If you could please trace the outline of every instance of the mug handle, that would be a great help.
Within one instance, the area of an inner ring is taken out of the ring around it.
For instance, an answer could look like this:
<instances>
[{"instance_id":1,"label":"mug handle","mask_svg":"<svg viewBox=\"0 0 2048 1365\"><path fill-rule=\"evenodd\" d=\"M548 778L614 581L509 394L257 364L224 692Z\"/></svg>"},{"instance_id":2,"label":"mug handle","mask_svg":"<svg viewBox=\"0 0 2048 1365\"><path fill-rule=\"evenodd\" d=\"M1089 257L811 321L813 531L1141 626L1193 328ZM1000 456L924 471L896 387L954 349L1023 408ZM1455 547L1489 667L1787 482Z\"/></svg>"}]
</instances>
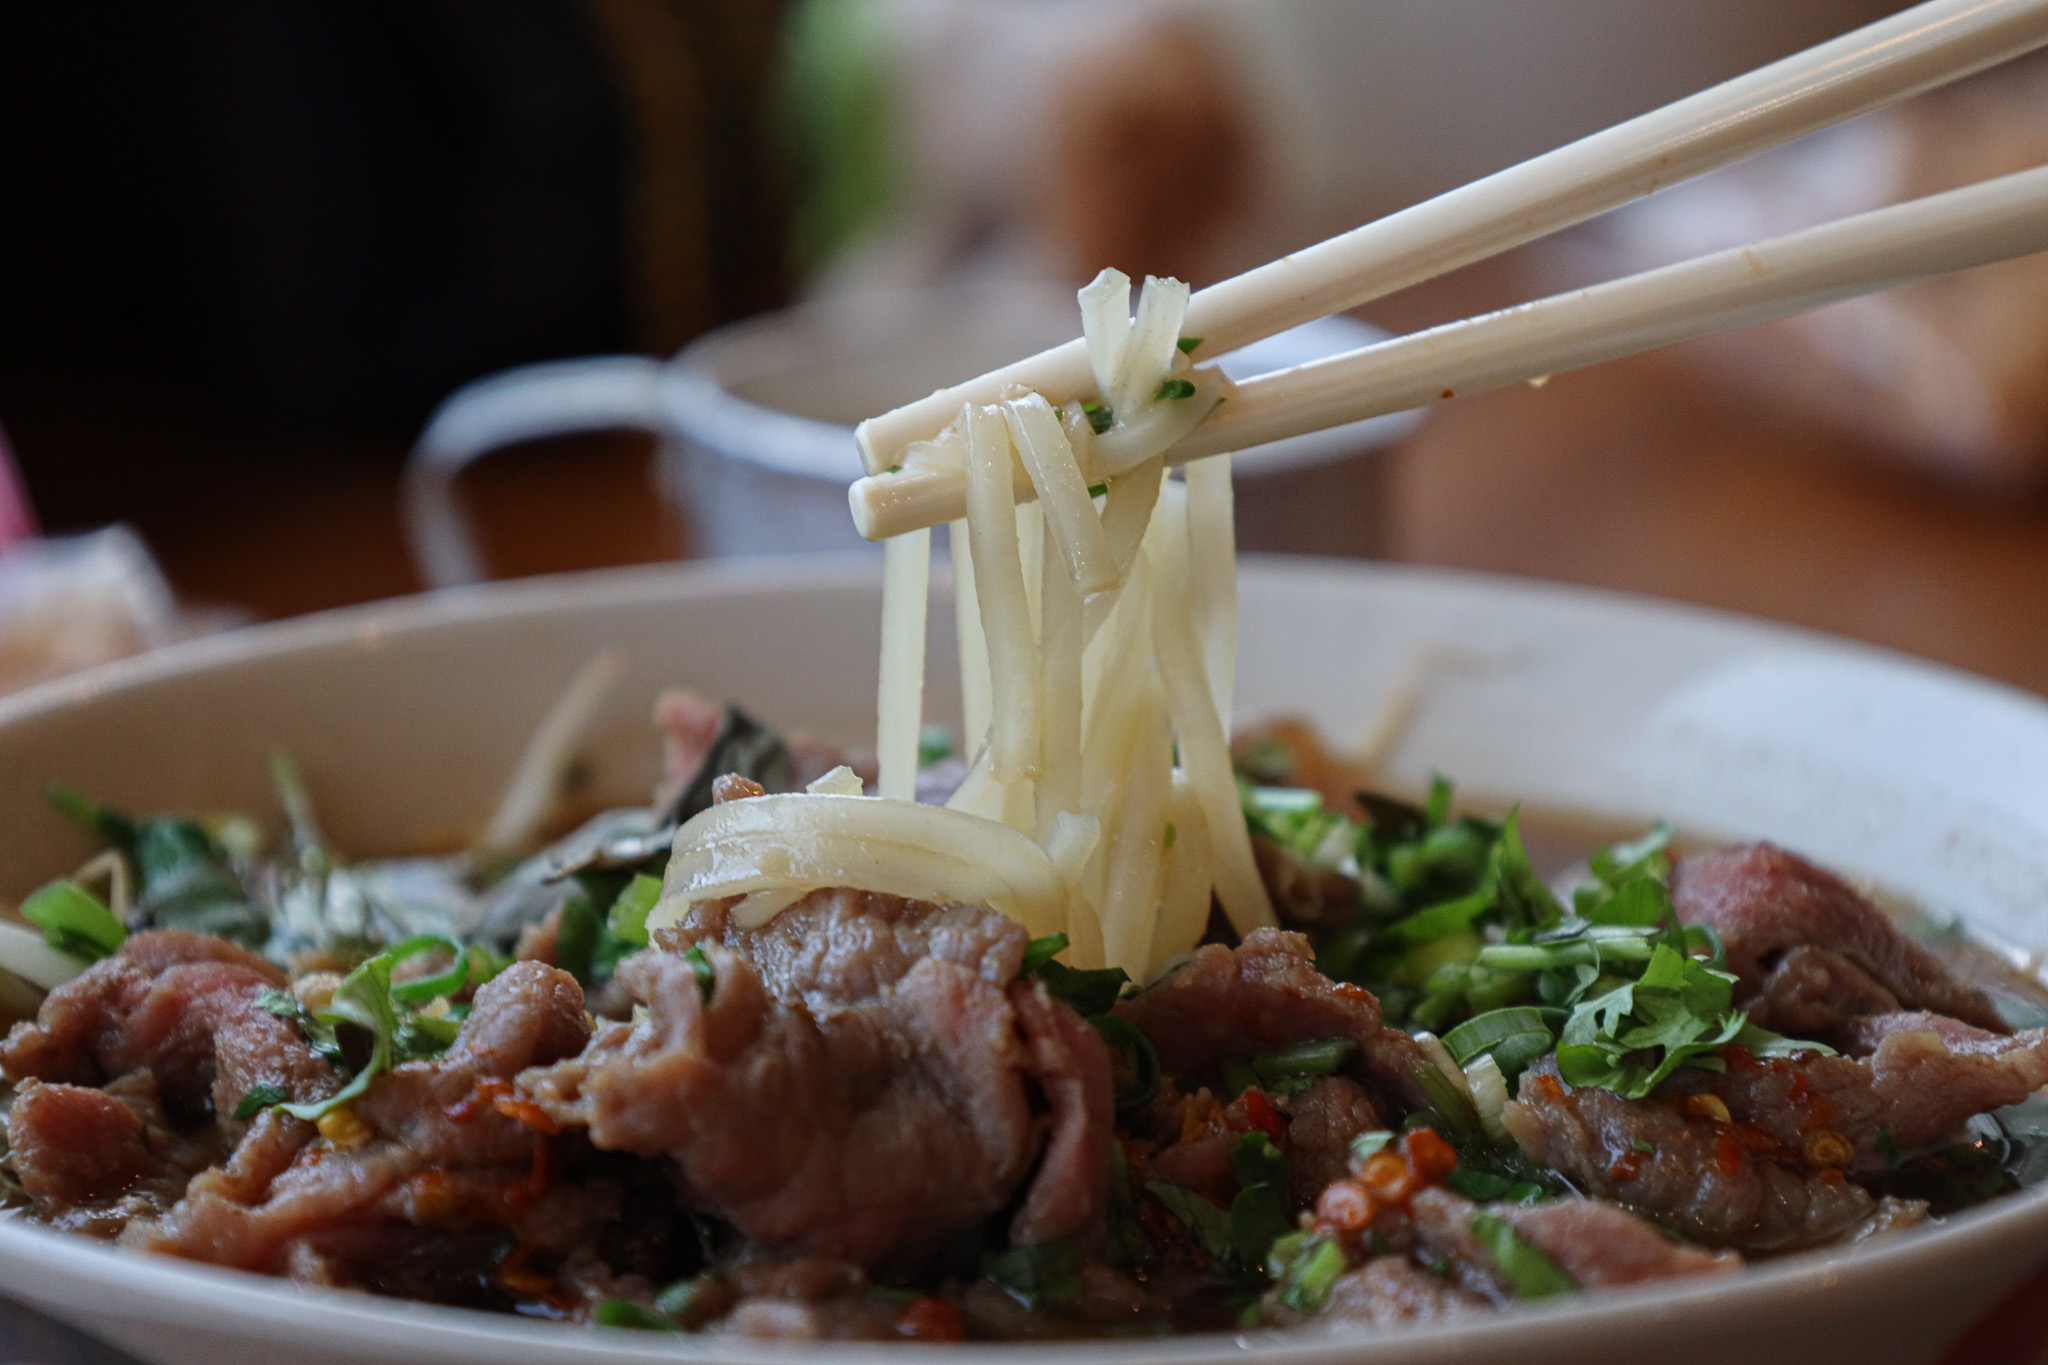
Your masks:
<instances>
[{"instance_id":1,"label":"mug handle","mask_svg":"<svg viewBox=\"0 0 2048 1365\"><path fill-rule=\"evenodd\" d=\"M467 384L442 401L430 417L407 460L401 492L402 513L411 552L425 582L434 589L481 582L487 578L475 530L455 488L458 475L472 462L505 446L556 435L620 428L663 433L667 425L661 400L662 362L644 356L620 355L538 363L503 371Z\"/></svg>"}]
</instances>

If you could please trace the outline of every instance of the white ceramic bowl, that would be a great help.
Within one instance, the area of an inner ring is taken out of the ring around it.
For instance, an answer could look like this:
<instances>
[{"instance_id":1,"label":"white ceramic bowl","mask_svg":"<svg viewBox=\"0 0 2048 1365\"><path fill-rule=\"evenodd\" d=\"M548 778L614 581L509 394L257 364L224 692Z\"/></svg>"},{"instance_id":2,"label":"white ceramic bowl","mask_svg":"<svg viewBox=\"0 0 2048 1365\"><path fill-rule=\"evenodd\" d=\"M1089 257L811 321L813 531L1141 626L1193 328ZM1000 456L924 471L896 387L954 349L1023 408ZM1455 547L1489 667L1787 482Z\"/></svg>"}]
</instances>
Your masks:
<instances>
[{"instance_id":1,"label":"white ceramic bowl","mask_svg":"<svg viewBox=\"0 0 2048 1365\"><path fill-rule=\"evenodd\" d=\"M1467 792L1627 817L1666 816L1706 836L1768 836L1964 919L1981 934L2022 949L2048 939L2048 706L2003 688L1878 651L1740 619L1628 598L1436 571L1267 560L1243 573L1242 713L1304 712L1340 739L1355 733L1416 652L1455 646L1466 658L1432 686L1393 758L1399 784L1453 773ZM280 744L300 757L329 828L344 849L383 853L476 827L551 694L597 649L624 649L631 664L589 752L601 796L639 800L655 768L646 709L659 686L676 681L741 699L763 717L861 736L871 728L879 585L871 565L813 561L639 570L481 588L331 614L181 646L0 703L0 892L17 893L74 863L85 846L42 807L42 784L59 778L133 808L269 808L264 757ZM1258 1335L1009 1347L786 1347L586 1330L287 1286L0 1222L0 1290L160 1364L616 1365L654 1359L897 1361L1013 1355L1057 1365L1103 1362L1423 1362L1906 1362L1927 1360L2048 1256L2048 1197L2033 1191L1878 1247L1773 1262L1727 1281L1640 1290L1383 1336ZM935 638L933 690L949 688L948 641Z\"/></svg>"}]
</instances>

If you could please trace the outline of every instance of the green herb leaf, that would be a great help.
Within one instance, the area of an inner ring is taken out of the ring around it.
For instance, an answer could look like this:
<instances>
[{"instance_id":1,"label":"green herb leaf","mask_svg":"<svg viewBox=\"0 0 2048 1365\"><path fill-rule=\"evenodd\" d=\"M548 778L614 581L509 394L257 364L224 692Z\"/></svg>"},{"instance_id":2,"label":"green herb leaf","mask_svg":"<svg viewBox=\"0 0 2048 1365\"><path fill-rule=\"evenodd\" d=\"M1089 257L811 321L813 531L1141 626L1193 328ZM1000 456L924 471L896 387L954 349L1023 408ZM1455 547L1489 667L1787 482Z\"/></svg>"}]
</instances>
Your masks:
<instances>
[{"instance_id":1,"label":"green herb leaf","mask_svg":"<svg viewBox=\"0 0 2048 1365\"><path fill-rule=\"evenodd\" d=\"M1355 1170L1359 1169L1367 1159L1388 1147L1394 1140L1397 1134L1387 1130L1376 1130L1362 1133L1353 1139L1349 1149L1350 1166Z\"/></svg>"},{"instance_id":2,"label":"green herb leaf","mask_svg":"<svg viewBox=\"0 0 2048 1365\"><path fill-rule=\"evenodd\" d=\"M1228 1214L1228 1238L1237 1267L1252 1274L1264 1266L1273 1243L1294 1227L1287 1206L1289 1163L1264 1133L1250 1133L1238 1138L1229 1155L1230 1167L1240 1186Z\"/></svg>"},{"instance_id":3,"label":"green herb leaf","mask_svg":"<svg viewBox=\"0 0 2048 1365\"><path fill-rule=\"evenodd\" d=\"M330 1027L346 1021L369 1032L373 1046L369 1060L339 1092L325 1100L304 1104L286 1104L280 1107L297 1117L312 1121L366 1093L373 1080L392 1066L399 1016L391 996L391 955L381 954L365 961L349 974L335 992L329 1008L315 1015L317 1021Z\"/></svg>"},{"instance_id":4,"label":"green herb leaf","mask_svg":"<svg viewBox=\"0 0 2048 1365\"><path fill-rule=\"evenodd\" d=\"M1107 494L1109 486L1106 481L1090 485L1087 490L1089 498L1103 497Z\"/></svg>"},{"instance_id":5,"label":"green herb leaf","mask_svg":"<svg viewBox=\"0 0 2048 1365\"><path fill-rule=\"evenodd\" d=\"M1157 1095L1162 1079L1161 1061L1155 1046L1144 1032L1126 1019L1111 1013L1099 1013L1089 1018L1090 1024L1111 1048L1128 1059L1135 1076L1131 1087L1116 1094L1115 1103L1119 1110L1142 1108Z\"/></svg>"},{"instance_id":6,"label":"green herb leaf","mask_svg":"<svg viewBox=\"0 0 2048 1365\"><path fill-rule=\"evenodd\" d=\"M953 755L954 749L951 733L944 725L928 725L920 728L917 761L917 765L920 770L942 762Z\"/></svg>"},{"instance_id":7,"label":"green herb leaf","mask_svg":"<svg viewBox=\"0 0 2048 1365\"><path fill-rule=\"evenodd\" d=\"M662 1313L625 1299L609 1298L598 1301L592 1313L592 1321L603 1327L637 1330L679 1332L683 1330L680 1325Z\"/></svg>"},{"instance_id":8,"label":"green herb leaf","mask_svg":"<svg viewBox=\"0 0 2048 1365\"><path fill-rule=\"evenodd\" d=\"M1176 343L1178 350L1183 354L1190 354L1202 344L1203 337L1182 336Z\"/></svg>"},{"instance_id":9,"label":"green herb leaf","mask_svg":"<svg viewBox=\"0 0 2048 1365\"><path fill-rule=\"evenodd\" d=\"M1293 1233L1278 1239L1269 1253L1267 1268L1274 1281L1279 1302L1297 1312L1311 1315L1322 1308L1334 1283L1349 1266L1340 1246L1326 1238L1306 1233Z\"/></svg>"},{"instance_id":10,"label":"green herb leaf","mask_svg":"<svg viewBox=\"0 0 2048 1365\"><path fill-rule=\"evenodd\" d=\"M716 982L715 970L700 946L692 946L683 952L682 957L691 965L704 1000L709 1001L714 993Z\"/></svg>"},{"instance_id":11,"label":"green herb leaf","mask_svg":"<svg viewBox=\"0 0 2048 1365\"><path fill-rule=\"evenodd\" d=\"M1188 1187L1156 1179L1146 1182L1146 1190L1193 1234L1196 1240L1219 1266L1228 1265L1232 1252L1230 1213Z\"/></svg>"},{"instance_id":12,"label":"green herb leaf","mask_svg":"<svg viewBox=\"0 0 2048 1365\"><path fill-rule=\"evenodd\" d=\"M251 1088L238 1103L232 1114L236 1120L251 1120L265 1109L290 1100L290 1091L284 1086L273 1084L260 1084Z\"/></svg>"},{"instance_id":13,"label":"green herb leaf","mask_svg":"<svg viewBox=\"0 0 2048 1365\"><path fill-rule=\"evenodd\" d=\"M1112 1140L1110 1194L1106 1235L1101 1255L1112 1265L1128 1268L1151 1255L1153 1249L1138 1217L1135 1197L1131 1187L1127 1154L1121 1141Z\"/></svg>"},{"instance_id":14,"label":"green herb leaf","mask_svg":"<svg viewBox=\"0 0 2048 1365\"><path fill-rule=\"evenodd\" d=\"M47 795L59 811L102 837L126 857L136 873L137 891L134 915L138 922L159 927L178 927L215 935L258 949L270 938L269 915L249 901L227 853L199 822L179 817L135 819L110 809L69 788L52 785Z\"/></svg>"},{"instance_id":15,"label":"green herb leaf","mask_svg":"<svg viewBox=\"0 0 2048 1365\"><path fill-rule=\"evenodd\" d=\"M620 944L635 949L647 946L650 940L645 921L661 897L662 878L638 873L617 896L608 912L606 926L609 935Z\"/></svg>"},{"instance_id":16,"label":"green herb leaf","mask_svg":"<svg viewBox=\"0 0 2048 1365\"><path fill-rule=\"evenodd\" d=\"M1106 405L1092 402L1084 402L1081 407L1095 435L1105 434L1114 425L1115 417L1113 409Z\"/></svg>"},{"instance_id":17,"label":"green herb leaf","mask_svg":"<svg viewBox=\"0 0 2048 1365\"><path fill-rule=\"evenodd\" d=\"M1194 383L1184 378L1172 377L1162 382L1155 393L1155 398L1159 400L1182 400L1193 396L1196 391Z\"/></svg>"},{"instance_id":18,"label":"green herb leaf","mask_svg":"<svg viewBox=\"0 0 2048 1365\"><path fill-rule=\"evenodd\" d=\"M1442 1040L1462 1067L1482 1055L1492 1056L1510 1085L1529 1064L1552 1051L1556 1040L1544 1011L1536 1007L1520 1006L1493 1010L1479 1014L1445 1033Z\"/></svg>"},{"instance_id":19,"label":"green herb leaf","mask_svg":"<svg viewBox=\"0 0 2048 1365\"><path fill-rule=\"evenodd\" d=\"M1027 1307L1034 1310L1076 1297L1081 1291L1080 1271L1082 1256L1080 1245L1071 1238L1033 1245L1019 1245L985 1258L982 1263L982 1273Z\"/></svg>"},{"instance_id":20,"label":"green herb leaf","mask_svg":"<svg viewBox=\"0 0 2048 1365\"><path fill-rule=\"evenodd\" d=\"M98 898L74 881L62 879L48 883L31 894L18 908L23 918L43 931L45 941L53 948L86 962L97 961L118 951L128 935L125 927Z\"/></svg>"},{"instance_id":21,"label":"green herb leaf","mask_svg":"<svg viewBox=\"0 0 2048 1365\"><path fill-rule=\"evenodd\" d=\"M347 1061L331 1024L321 1022L289 991L270 988L261 992L253 1002L258 1009L295 1023L316 1053L338 1070L347 1070Z\"/></svg>"},{"instance_id":22,"label":"green herb leaf","mask_svg":"<svg viewBox=\"0 0 2048 1365\"><path fill-rule=\"evenodd\" d=\"M1069 1005L1086 1018L1108 1013L1129 981L1128 975L1120 968L1083 970L1069 967L1048 956L1035 962L1027 946L1026 963L1019 976L1042 982L1053 997ZM1051 935L1063 940L1056 952L1066 947L1063 935Z\"/></svg>"},{"instance_id":23,"label":"green herb leaf","mask_svg":"<svg viewBox=\"0 0 2048 1365\"><path fill-rule=\"evenodd\" d=\"M1551 1258L1521 1238L1511 1225L1496 1215L1476 1211L1471 1220L1470 1229L1515 1291L1521 1298L1534 1299L1575 1292L1577 1285Z\"/></svg>"},{"instance_id":24,"label":"green herb leaf","mask_svg":"<svg viewBox=\"0 0 2048 1365\"><path fill-rule=\"evenodd\" d=\"M421 1004L436 998L456 994L472 983L474 966L469 949L451 936L428 934L411 938L387 950L394 966L412 957L438 950L448 953L451 965L435 975L410 980L393 985L390 992L392 1000L404 1004Z\"/></svg>"}]
</instances>

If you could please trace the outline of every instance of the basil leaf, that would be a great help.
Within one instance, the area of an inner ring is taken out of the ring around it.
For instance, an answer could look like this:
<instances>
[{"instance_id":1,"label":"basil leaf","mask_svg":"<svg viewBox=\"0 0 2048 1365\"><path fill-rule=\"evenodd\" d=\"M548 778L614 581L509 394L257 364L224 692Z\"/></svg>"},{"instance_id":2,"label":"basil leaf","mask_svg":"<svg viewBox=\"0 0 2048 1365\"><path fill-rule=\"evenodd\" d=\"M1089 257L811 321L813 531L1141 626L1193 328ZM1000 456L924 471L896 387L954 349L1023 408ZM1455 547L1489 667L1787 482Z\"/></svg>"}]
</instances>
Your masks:
<instances>
[{"instance_id":1,"label":"basil leaf","mask_svg":"<svg viewBox=\"0 0 2048 1365\"><path fill-rule=\"evenodd\" d=\"M127 930L106 906L77 882L64 878L44 885L24 900L18 909L22 917L43 931L45 941L53 948L86 962L98 961L118 951L126 940Z\"/></svg>"},{"instance_id":2,"label":"basil leaf","mask_svg":"<svg viewBox=\"0 0 2048 1365\"><path fill-rule=\"evenodd\" d=\"M986 1257L982 1264L982 1273L1032 1310L1074 1298L1081 1292L1080 1271L1082 1256L1079 1244L1070 1238L1046 1243L1014 1246L1005 1251Z\"/></svg>"},{"instance_id":3,"label":"basil leaf","mask_svg":"<svg viewBox=\"0 0 2048 1365\"><path fill-rule=\"evenodd\" d=\"M1135 1074L1131 1088L1118 1092L1115 1098L1116 1109L1123 1110L1142 1108L1157 1095L1162 1079L1162 1065L1155 1046L1144 1032L1124 1018L1108 1013L1091 1016L1089 1022L1108 1045L1128 1058Z\"/></svg>"}]
</instances>

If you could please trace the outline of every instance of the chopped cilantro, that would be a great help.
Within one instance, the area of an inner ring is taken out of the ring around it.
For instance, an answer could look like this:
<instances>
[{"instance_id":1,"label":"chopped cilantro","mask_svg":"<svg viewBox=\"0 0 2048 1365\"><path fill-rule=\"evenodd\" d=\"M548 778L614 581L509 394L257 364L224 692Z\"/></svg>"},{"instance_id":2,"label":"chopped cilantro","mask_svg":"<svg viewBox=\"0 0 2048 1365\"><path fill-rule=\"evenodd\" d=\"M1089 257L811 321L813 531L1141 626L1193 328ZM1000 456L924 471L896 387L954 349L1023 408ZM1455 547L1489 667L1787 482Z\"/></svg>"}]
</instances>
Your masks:
<instances>
[{"instance_id":1,"label":"chopped cilantro","mask_svg":"<svg viewBox=\"0 0 2048 1365\"><path fill-rule=\"evenodd\" d=\"M1176 344L1179 351L1183 354L1190 354L1202 344L1204 338L1184 336L1179 338Z\"/></svg>"},{"instance_id":2,"label":"chopped cilantro","mask_svg":"<svg viewBox=\"0 0 2048 1365\"><path fill-rule=\"evenodd\" d=\"M1469 1228L1519 1297L1533 1299L1574 1292L1577 1287L1573 1280L1547 1255L1521 1238L1511 1225L1497 1216L1483 1212L1475 1212Z\"/></svg>"},{"instance_id":3,"label":"chopped cilantro","mask_svg":"<svg viewBox=\"0 0 2048 1365\"><path fill-rule=\"evenodd\" d=\"M271 1084L260 1084L251 1088L236 1105L233 1115L236 1120L250 1120L270 1106L281 1104L290 1099L290 1091L281 1085Z\"/></svg>"},{"instance_id":4,"label":"chopped cilantro","mask_svg":"<svg viewBox=\"0 0 2048 1365\"><path fill-rule=\"evenodd\" d=\"M1094 434L1098 435L1105 434L1114 425L1115 419L1114 410L1107 405L1093 402L1082 402L1082 409Z\"/></svg>"},{"instance_id":5,"label":"chopped cilantro","mask_svg":"<svg viewBox=\"0 0 2048 1365\"><path fill-rule=\"evenodd\" d=\"M1105 496L1109 487L1108 483L1104 481L1089 486L1087 490L1089 498L1093 498Z\"/></svg>"},{"instance_id":6,"label":"chopped cilantro","mask_svg":"<svg viewBox=\"0 0 2048 1365\"><path fill-rule=\"evenodd\" d=\"M1192 397L1196 390L1192 382L1184 378L1170 377L1161 383L1154 396L1159 400L1182 400Z\"/></svg>"}]
</instances>

